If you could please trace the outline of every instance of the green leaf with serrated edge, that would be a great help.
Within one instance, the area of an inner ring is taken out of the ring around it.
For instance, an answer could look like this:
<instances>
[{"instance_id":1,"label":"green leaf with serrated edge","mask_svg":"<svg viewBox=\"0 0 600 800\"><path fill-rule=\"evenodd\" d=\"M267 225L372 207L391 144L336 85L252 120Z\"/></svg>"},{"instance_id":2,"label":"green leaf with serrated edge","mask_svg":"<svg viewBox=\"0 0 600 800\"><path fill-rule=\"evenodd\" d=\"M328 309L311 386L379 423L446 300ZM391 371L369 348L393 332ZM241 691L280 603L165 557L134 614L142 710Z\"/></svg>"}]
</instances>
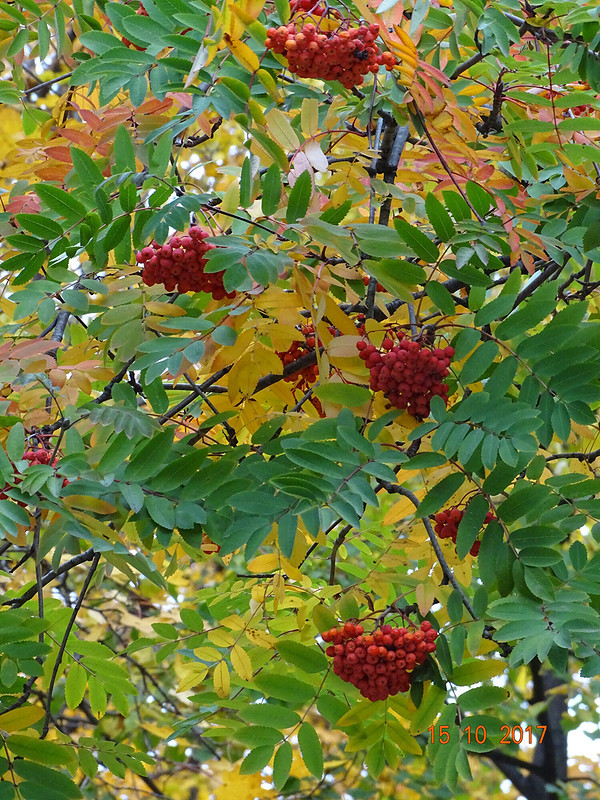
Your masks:
<instances>
[{"instance_id":1,"label":"green leaf with serrated edge","mask_svg":"<svg viewBox=\"0 0 600 800\"><path fill-rule=\"evenodd\" d=\"M76 763L76 754L73 748L53 742L42 740L21 734L13 734L7 738L6 743L7 748L13 755L22 757L28 760L49 766L65 766Z\"/></svg>"},{"instance_id":2,"label":"green leaf with serrated edge","mask_svg":"<svg viewBox=\"0 0 600 800\"><path fill-rule=\"evenodd\" d=\"M461 473L454 473L444 478L429 491L415 512L415 515L421 517L428 516L436 512L447 503L450 498L459 490L463 483L465 476Z\"/></svg>"},{"instance_id":3,"label":"green leaf with serrated edge","mask_svg":"<svg viewBox=\"0 0 600 800\"><path fill-rule=\"evenodd\" d=\"M429 281L426 286L426 290L427 294L437 308L445 314L450 316L455 313L455 303L453 297L444 285L435 281Z\"/></svg>"},{"instance_id":4,"label":"green leaf with serrated edge","mask_svg":"<svg viewBox=\"0 0 600 800\"><path fill-rule=\"evenodd\" d=\"M6 441L6 452L10 459L15 462L22 459L25 449L25 432L22 423L17 422L11 429Z\"/></svg>"},{"instance_id":5,"label":"green leaf with serrated edge","mask_svg":"<svg viewBox=\"0 0 600 800\"><path fill-rule=\"evenodd\" d=\"M399 236L413 251L416 255L427 263L435 263L439 256L438 247L421 230L399 217L394 219L394 226Z\"/></svg>"},{"instance_id":6,"label":"green leaf with serrated edge","mask_svg":"<svg viewBox=\"0 0 600 800\"><path fill-rule=\"evenodd\" d=\"M353 408L360 407L370 400L371 396L371 392L364 387L341 383L326 383L315 388L314 393L321 401L333 403Z\"/></svg>"},{"instance_id":7,"label":"green leaf with serrated edge","mask_svg":"<svg viewBox=\"0 0 600 800\"><path fill-rule=\"evenodd\" d=\"M64 773L33 762L16 759L13 764L14 772L26 781L40 787L40 793L35 797L41 799L49 788L64 800L77 800L82 797L81 789ZM28 800L32 795L20 784L22 795Z\"/></svg>"},{"instance_id":8,"label":"green leaf with serrated edge","mask_svg":"<svg viewBox=\"0 0 600 800\"><path fill-rule=\"evenodd\" d=\"M482 527L486 515L489 511L489 504L486 498L480 494L476 494L469 502L466 507L463 517L460 521L457 532L456 545L457 554L459 559L463 559L467 554L478 537Z\"/></svg>"},{"instance_id":9,"label":"green leaf with serrated edge","mask_svg":"<svg viewBox=\"0 0 600 800\"><path fill-rule=\"evenodd\" d=\"M85 207L71 194L53 185L40 183L34 186L34 190L45 205L52 210L56 212L70 222L76 221L85 217L87 212Z\"/></svg>"},{"instance_id":10,"label":"green leaf with serrated edge","mask_svg":"<svg viewBox=\"0 0 600 800\"><path fill-rule=\"evenodd\" d=\"M288 200L286 215L286 222L292 224L305 217L309 206L312 193L312 175L308 170L304 170L298 177L291 190Z\"/></svg>"},{"instance_id":11,"label":"green leaf with serrated edge","mask_svg":"<svg viewBox=\"0 0 600 800\"><path fill-rule=\"evenodd\" d=\"M493 362L499 351L497 343L493 341L489 340L480 345L470 356L462 367L459 378L460 382L464 385L472 383L478 380Z\"/></svg>"},{"instance_id":12,"label":"green leaf with serrated edge","mask_svg":"<svg viewBox=\"0 0 600 800\"><path fill-rule=\"evenodd\" d=\"M506 664L502 661L491 659L486 660L474 660L466 662L453 670L451 677L452 683L461 686L467 686L496 677L504 672L506 668Z\"/></svg>"},{"instance_id":13,"label":"green leaf with serrated edge","mask_svg":"<svg viewBox=\"0 0 600 800\"><path fill-rule=\"evenodd\" d=\"M137 171L134 151L132 141L129 133L123 125L119 125L116 130L114 136L114 150L113 155L115 162L115 173L119 173L130 172L134 173Z\"/></svg>"},{"instance_id":14,"label":"green leaf with serrated edge","mask_svg":"<svg viewBox=\"0 0 600 800\"><path fill-rule=\"evenodd\" d=\"M363 722L373 716L380 711L377 704L369 700L360 700L341 716L336 720L336 727L342 728Z\"/></svg>"},{"instance_id":15,"label":"green leaf with serrated edge","mask_svg":"<svg viewBox=\"0 0 600 800\"><path fill-rule=\"evenodd\" d=\"M427 730L436 718L443 708L446 697L446 692L433 684L430 684L418 708L411 721L410 733L414 735L420 734Z\"/></svg>"},{"instance_id":16,"label":"green leaf with serrated edge","mask_svg":"<svg viewBox=\"0 0 600 800\"><path fill-rule=\"evenodd\" d=\"M505 702L509 698L509 693L504 687L490 686L480 686L472 689L460 695L458 699L458 703L462 711L470 713L495 706Z\"/></svg>"},{"instance_id":17,"label":"green leaf with serrated edge","mask_svg":"<svg viewBox=\"0 0 600 800\"><path fill-rule=\"evenodd\" d=\"M293 757L293 750L291 744L287 741L282 743L276 751L273 763L273 782L276 791L280 791L286 783L290 773Z\"/></svg>"},{"instance_id":18,"label":"green leaf with serrated edge","mask_svg":"<svg viewBox=\"0 0 600 800\"><path fill-rule=\"evenodd\" d=\"M74 146L70 147L74 168L81 182L82 186L88 193L92 193L96 187L103 183L104 178L98 166L88 153Z\"/></svg>"},{"instance_id":19,"label":"green leaf with serrated edge","mask_svg":"<svg viewBox=\"0 0 600 800\"><path fill-rule=\"evenodd\" d=\"M365 763L370 777L376 780L378 779L385 766L384 738L382 739L369 748L366 754Z\"/></svg>"},{"instance_id":20,"label":"green leaf with serrated edge","mask_svg":"<svg viewBox=\"0 0 600 800\"><path fill-rule=\"evenodd\" d=\"M45 240L51 240L59 238L63 235L63 231L59 223L42 215L21 213L14 216L21 227L38 237Z\"/></svg>"},{"instance_id":21,"label":"green leaf with serrated edge","mask_svg":"<svg viewBox=\"0 0 600 800\"><path fill-rule=\"evenodd\" d=\"M388 717L386 727L388 735L400 749L404 754L422 755L422 750L415 737L408 732L400 723L398 720Z\"/></svg>"},{"instance_id":22,"label":"green leaf with serrated edge","mask_svg":"<svg viewBox=\"0 0 600 800\"><path fill-rule=\"evenodd\" d=\"M323 776L323 752L320 740L313 726L307 722L303 722L298 731L298 741L302 757L305 764L310 773L319 780Z\"/></svg>"},{"instance_id":23,"label":"green leaf with serrated edge","mask_svg":"<svg viewBox=\"0 0 600 800\"><path fill-rule=\"evenodd\" d=\"M266 696L285 701L294 704L301 705L314 697L314 691L313 687L304 682L292 677L262 670L254 679L254 683Z\"/></svg>"},{"instance_id":24,"label":"green leaf with serrated edge","mask_svg":"<svg viewBox=\"0 0 600 800\"><path fill-rule=\"evenodd\" d=\"M429 221L432 225L438 238L443 242L447 242L456 234L456 230L448 213L437 197L430 192L425 199L425 207Z\"/></svg>"},{"instance_id":25,"label":"green leaf with serrated edge","mask_svg":"<svg viewBox=\"0 0 600 800\"><path fill-rule=\"evenodd\" d=\"M246 775L258 773L267 765L273 756L274 746L267 745L254 748L245 758L240 767L239 771L241 775Z\"/></svg>"},{"instance_id":26,"label":"green leaf with serrated edge","mask_svg":"<svg viewBox=\"0 0 600 800\"><path fill-rule=\"evenodd\" d=\"M73 663L68 672L65 684L65 698L68 708L72 710L78 707L84 696L87 683L88 674L84 668L77 662Z\"/></svg>"},{"instance_id":27,"label":"green leaf with serrated edge","mask_svg":"<svg viewBox=\"0 0 600 800\"><path fill-rule=\"evenodd\" d=\"M310 647L297 642L280 638L277 642L276 647L278 651L285 661L309 673L315 673L325 671L329 665L327 659L316 645Z\"/></svg>"},{"instance_id":28,"label":"green leaf with serrated edge","mask_svg":"<svg viewBox=\"0 0 600 800\"><path fill-rule=\"evenodd\" d=\"M301 722L301 717L295 712L283 706L272 703L253 703L238 712L240 717L247 723L257 725L268 725L283 729L289 728L293 727Z\"/></svg>"}]
</instances>

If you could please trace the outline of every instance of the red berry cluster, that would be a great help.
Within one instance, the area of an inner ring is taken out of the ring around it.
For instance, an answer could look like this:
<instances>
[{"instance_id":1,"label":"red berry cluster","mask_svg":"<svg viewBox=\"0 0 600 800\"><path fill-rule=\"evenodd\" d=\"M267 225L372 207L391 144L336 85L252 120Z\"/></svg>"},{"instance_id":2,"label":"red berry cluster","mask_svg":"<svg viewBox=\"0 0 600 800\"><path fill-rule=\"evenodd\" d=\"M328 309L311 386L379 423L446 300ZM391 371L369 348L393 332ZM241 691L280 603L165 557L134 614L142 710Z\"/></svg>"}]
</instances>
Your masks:
<instances>
[{"instance_id":1,"label":"red berry cluster","mask_svg":"<svg viewBox=\"0 0 600 800\"><path fill-rule=\"evenodd\" d=\"M30 448L25 451L23 458L28 461L32 465L37 465L42 464L57 467L58 461L56 458L52 460L52 452L42 447ZM12 488L10 484L6 483L0 493L0 500L8 499L6 490ZM13 482L18 485L22 482L21 476L16 475ZM63 480L63 488L70 483L65 477ZM26 507L24 503L18 502L22 507Z\"/></svg>"},{"instance_id":2,"label":"red berry cluster","mask_svg":"<svg viewBox=\"0 0 600 800\"><path fill-rule=\"evenodd\" d=\"M435 522L434 529L440 539L451 539L456 545L458 527L464 515L465 511L455 507L444 510L435 515L434 520ZM478 555L480 547L480 543L477 539L472 546L469 552L474 557ZM496 518L492 512L488 512L484 520L483 524L487 524Z\"/></svg>"},{"instance_id":3,"label":"red berry cluster","mask_svg":"<svg viewBox=\"0 0 600 800\"><path fill-rule=\"evenodd\" d=\"M317 343L314 327L311 323L300 327L301 333L305 336L304 341L294 340L287 351L277 353L283 365L287 366L310 352L314 351ZM315 382L319 376L317 364L312 364L292 373L283 379L287 382L292 382L296 384L294 388L306 391L309 385ZM333 336L339 335L339 331L333 326L329 326L328 329ZM322 342L318 342L319 347Z\"/></svg>"},{"instance_id":4,"label":"red berry cluster","mask_svg":"<svg viewBox=\"0 0 600 800\"><path fill-rule=\"evenodd\" d=\"M139 51L145 51L147 48L133 44L130 40L125 37L122 37L122 42L125 46L129 47L133 47L135 49ZM149 17L148 13L142 5L140 4L136 12L137 15Z\"/></svg>"},{"instance_id":5,"label":"red berry cluster","mask_svg":"<svg viewBox=\"0 0 600 800\"><path fill-rule=\"evenodd\" d=\"M316 16L321 16L326 12L326 8L319 4L318 0L294 0L290 5L290 10L292 15L299 13L305 13Z\"/></svg>"},{"instance_id":6,"label":"red berry cluster","mask_svg":"<svg viewBox=\"0 0 600 800\"><path fill-rule=\"evenodd\" d=\"M203 241L212 234L193 225L184 236L173 235L166 244L160 245L155 241L136 254L136 261L144 264L142 279L147 286L163 283L167 291L192 292L204 291L212 295L215 300L235 297L235 292L226 293L223 283L223 271L212 273L205 273L204 269L207 262L205 254L216 246Z\"/></svg>"},{"instance_id":7,"label":"red berry cluster","mask_svg":"<svg viewBox=\"0 0 600 800\"><path fill-rule=\"evenodd\" d=\"M384 700L389 696L410 690L411 674L415 667L424 663L428 654L436 650L435 640L438 634L428 621L422 621L419 631L415 628L396 628L386 624L371 634L364 634L363 625L346 622L342 628L333 628L321 634L323 641L331 644L326 650L326 654L333 658L333 669L336 675L357 687L363 696L373 701Z\"/></svg>"},{"instance_id":8,"label":"red berry cluster","mask_svg":"<svg viewBox=\"0 0 600 800\"><path fill-rule=\"evenodd\" d=\"M347 22L339 26L337 30L322 32L312 23L303 24L292 21L286 25L268 29L265 43L266 47L287 58L290 72L295 73L302 78L315 78L325 80L338 80L348 89L361 85L366 74L378 72L381 65L390 70L396 65L398 59L390 52L381 53L375 42L380 27L376 24L347 27Z\"/></svg>"},{"instance_id":9,"label":"red berry cluster","mask_svg":"<svg viewBox=\"0 0 600 800\"><path fill-rule=\"evenodd\" d=\"M399 341L396 345L389 335L382 341L382 350L378 350L374 345L363 341L357 342L360 357L370 370L370 386L373 391L381 391L393 407L405 409L413 416L423 418L430 414L430 402L433 396L441 396L446 402L449 389L443 380L450 373L448 368L455 351L452 347L440 348L431 348L424 343L407 339L401 331L396 334Z\"/></svg>"}]
</instances>

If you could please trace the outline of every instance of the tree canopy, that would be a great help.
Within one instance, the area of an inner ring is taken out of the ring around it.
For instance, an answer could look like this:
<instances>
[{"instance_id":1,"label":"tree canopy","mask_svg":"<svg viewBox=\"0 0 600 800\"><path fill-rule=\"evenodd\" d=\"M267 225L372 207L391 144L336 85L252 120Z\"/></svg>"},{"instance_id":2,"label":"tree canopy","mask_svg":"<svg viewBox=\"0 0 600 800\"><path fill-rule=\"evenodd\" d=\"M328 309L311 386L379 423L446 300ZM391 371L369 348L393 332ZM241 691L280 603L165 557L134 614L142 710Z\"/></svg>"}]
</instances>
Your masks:
<instances>
[{"instance_id":1,"label":"tree canopy","mask_svg":"<svg viewBox=\"0 0 600 800\"><path fill-rule=\"evenodd\" d=\"M597 2L498 0L131 0L0 1L0 278L0 532L0 800L299 798L510 798L579 800L597 794L598 764L582 755L585 725L597 724L600 663L600 434L600 23Z\"/></svg>"}]
</instances>

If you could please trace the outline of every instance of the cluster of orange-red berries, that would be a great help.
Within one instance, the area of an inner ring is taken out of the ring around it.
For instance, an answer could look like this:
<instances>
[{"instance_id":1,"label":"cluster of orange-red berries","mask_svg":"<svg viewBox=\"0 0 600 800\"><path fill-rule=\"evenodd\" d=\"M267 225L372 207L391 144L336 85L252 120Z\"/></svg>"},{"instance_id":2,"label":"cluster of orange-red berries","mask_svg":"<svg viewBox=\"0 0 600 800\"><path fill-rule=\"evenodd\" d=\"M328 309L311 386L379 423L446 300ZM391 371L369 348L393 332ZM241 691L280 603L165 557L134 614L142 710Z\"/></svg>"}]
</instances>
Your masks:
<instances>
[{"instance_id":1,"label":"cluster of orange-red berries","mask_svg":"<svg viewBox=\"0 0 600 800\"><path fill-rule=\"evenodd\" d=\"M396 334L398 341L397 345L389 335L383 340L381 350L366 341L358 341L359 356L370 370L370 386L373 391L382 391L392 407L405 410L413 416L423 418L429 415L431 399L435 396L441 396L446 402L449 389L443 378L448 376L450 363L455 351L452 347L432 348L423 342L409 339L399 330Z\"/></svg>"},{"instance_id":2,"label":"cluster of orange-red berries","mask_svg":"<svg viewBox=\"0 0 600 800\"><path fill-rule=\"evenodd\" d=\"M429 621L422 621L419 629L392 626L387 624L365 635L363 625L347 622L340 628L333 628L320 634L323 641L330 644L325 653L333 659L333 669L336 675L355 686L363 696L372 701L384 700L389 696L410 690L411 674L416 666L425 663L428 654L436 650L435 640L438 634Z\"/></svg>"},{"instance_id":3,"label":"cluster of orange-red berries","mask_svg":"<svg viewBox=\"0 0 600 800\"><path fill-rule=\"evenodd\" d=\"M226 292L223 283L224 271L210 273L204 272L207 261L204 255L216 245L206 243L205 239L211 235L197 226L191 226L187 234L172 236L165 245L160 245L155 241L136 254L136 262L145 264L142 273L142 281L149 286L162 283L169 292L176 290L183 293L203 291L212 295L215 300L230 299L236 296L234 292Z\"/></svg>"},{"instance_id":4,"label":"cluster of orange-red berries","mask_svg":"<svg viewBox=\"0 0 600 800\"><path fill-rule=\"evenodd\" d=\"M277 353L283 365L286 366L294 362L303 356L315 350L317 343L316 335L312 324L302 325L300 329L304 337L303 341L297 340L293 341L287 351ZM319 373L317 364L311 364L288 375L284 379L286 382L295 383L295 388L305 391L309 385L313 383L318 379ZM339 331L333 326L329 326L328 329L333 336L339 335Z\"/></svg>"},{"instance_id":5,"label":"cluster of orange-red berries","mask_svg":"<svg viewBox=\"0 0 600 800\"><path fill-rule=\"evenodd\" d=\"M319 4L318 0L295 0L290 5L290 10L292 15L299 13L308 13L315 16L321 16L326 12L326 8Z\"/></svg>"},{"instance_id":6,"label":"cluster of orange-red berries","mask_svg":"<svg viewBox=\"0 0 600 800\"><path fill-rule=\"evenodd\" d=\"M367 73L376 73L382 65L391 70L397 63L396 57L390 52L381 52L375 42L379 32L379 26L375 24L355 26L349 26L343 20L335 31L321 31L312 23L303 24L299 21L293 20L286 25L268 29L265 43L266 47L287 58L290 72L297 74L300 78L313 78L325 80L337 80L348 89L361 85Z\"/></svg>"},{"instance_id":7,"label":"cluster of orange-red berries","mask_svg":"<svg viewBox=\"0 0 600 800\"><path fill-rule=\"evenodd\" d=\"M440 539L451 539L456 545L457 534L459 525L465 513L465 509L460 509L455 506L441 511L433 517L435 522L434 529ZM469 553L474 557L478 555L480 547L480 541L476 540L470 549ZM483 524L487 524L497 518L490 510L486 515Z\"/></svg>"}]
</instances>

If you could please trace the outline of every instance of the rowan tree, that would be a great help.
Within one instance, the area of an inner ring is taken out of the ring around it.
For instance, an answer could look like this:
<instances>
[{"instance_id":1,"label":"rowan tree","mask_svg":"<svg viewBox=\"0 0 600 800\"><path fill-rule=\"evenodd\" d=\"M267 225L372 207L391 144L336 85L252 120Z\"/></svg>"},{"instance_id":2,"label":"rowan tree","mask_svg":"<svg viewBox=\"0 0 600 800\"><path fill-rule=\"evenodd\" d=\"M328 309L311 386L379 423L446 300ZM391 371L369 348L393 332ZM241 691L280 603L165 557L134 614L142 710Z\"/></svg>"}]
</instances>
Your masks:
<instances>
[{"instance_id":1,"label":"rowan tree","mask_svg":"<svg viewBox=\"0 0 600 800\"><path fill-rule=\"evenodd\" d=\"M409 798L524 797L531 800L592 797L600 780L596 762L581 755L585 724L597 723L600 662L600 532L598 407L600 400L600 72L598 3L450 0L131 0L14 1L0 3L0 202L1 259L0 545L0 800L139 798ZM580 732L569 751L567 732Z\"/></svg>"}]
</instances>

